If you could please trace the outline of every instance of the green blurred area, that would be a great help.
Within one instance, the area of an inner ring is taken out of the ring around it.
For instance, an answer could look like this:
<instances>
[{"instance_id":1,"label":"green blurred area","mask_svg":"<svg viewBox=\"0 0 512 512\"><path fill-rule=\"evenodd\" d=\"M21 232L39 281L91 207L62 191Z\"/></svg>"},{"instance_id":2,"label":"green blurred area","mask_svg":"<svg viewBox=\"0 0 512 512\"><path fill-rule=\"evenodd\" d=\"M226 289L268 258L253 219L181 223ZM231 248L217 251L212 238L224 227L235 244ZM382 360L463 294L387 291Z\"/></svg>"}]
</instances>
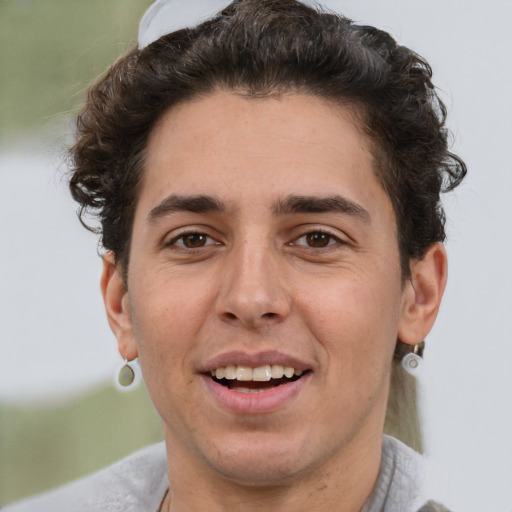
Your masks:
<instances>
[{"instance_id":1,"label":"green blurred area","mask_svg":"<svg viewBox=\"0 0 512 512\"><path fill-rule=\"evenodd\" d=\"M0 506L27 496L47 490L106 466L138 449L163 439L161 423L144 387L142 386L134 392L121 394L111 387L107 387L62 406L41 408L21 408L0 406Z\"/></svg>"},{"instance_id":2,"label":"green blurred area","mask_svg":"<svg viewBox=\"0 0 512 512\"><path fill-rule=\"evenodd\" d=\"M108 64L124 51L136 44L137 28L141 16L152 0L0 0L0 141L21 137L25 131L36 132L44 128L57 116L78 109L87 87L95 77L104 72Z\"/></svg>"},{"instance_id":3,"label":"green blurred area","mask_svg":"<svg viewBox=\"0 0 512 512\"><path fill-rule=\"evenodd\" d=\"M61 127L80 106L87 86L120 54L136 44L137 26L142 14L152 0L0 0L0 147L46 138L49 132ZM105 388L66 405L31 409L0 406L0 506L7 503L61 484L105 466L143 446L163 439L161 425L144 389L123 396L110 388Z\"/></svg>"}]
</instances>

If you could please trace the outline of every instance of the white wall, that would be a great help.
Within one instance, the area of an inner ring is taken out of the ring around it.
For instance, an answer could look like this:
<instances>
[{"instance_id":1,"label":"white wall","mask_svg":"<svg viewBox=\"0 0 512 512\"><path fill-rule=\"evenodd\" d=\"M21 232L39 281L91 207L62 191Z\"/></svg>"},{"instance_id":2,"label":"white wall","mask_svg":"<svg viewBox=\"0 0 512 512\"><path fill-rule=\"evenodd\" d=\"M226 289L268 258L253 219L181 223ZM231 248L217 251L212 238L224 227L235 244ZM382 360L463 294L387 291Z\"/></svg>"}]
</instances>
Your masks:
<instances>
[{"instance_id":1,"label":"white wall","mask_svg":"<svg viewBox=\"0 0 512 512\"><path fill-rule=\"evenodd\" d=\"M449 239L450 277L442 312L427 345L425 370L422 381L425 397L424 414L431 483L448 506L465 512L512 511L512 228L512 172L509 156L512 139L512 1L494 0L485 3L468 0L332 0L326 3L339 9L353 19L391 31L399 41L416 50L433 65L435 82L442 90L450 111L449 123L455 134L454 150L466 160L470 172L464 185L446 200ZM52 394L57 397L109 378L117 362L114 342L103 317L98 286L100 267L93 237L82 231L73 215L75 208L54 171L55 160L39 149L30 153L0 153L0 400L33 400Z\"/></svg>"}]
</instances>

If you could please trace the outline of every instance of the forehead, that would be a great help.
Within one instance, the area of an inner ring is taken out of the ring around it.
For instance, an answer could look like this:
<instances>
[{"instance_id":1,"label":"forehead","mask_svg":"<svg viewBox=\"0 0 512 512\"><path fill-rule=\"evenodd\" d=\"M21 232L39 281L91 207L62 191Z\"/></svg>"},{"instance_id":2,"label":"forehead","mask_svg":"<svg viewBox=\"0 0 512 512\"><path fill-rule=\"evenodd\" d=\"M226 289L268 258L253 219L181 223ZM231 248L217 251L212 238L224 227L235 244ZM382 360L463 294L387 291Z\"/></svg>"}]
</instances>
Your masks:
<instances>
[{"instance_id":1,"label":"forehead","mask_svg":"<svg viewBox=\"0 0 512 512\"><path fill-rule=\"evenodd\" d=\"M194 99L173 108L164 115L150 136L146 154L144 176L139 202L142 209L149 209L168 194L211 194L213 190L227 200L240 203L248 200L270 204L285 195L323 195L342 194L357 202L372 203L376 192L384 193L373 171L373 158L370 141L360 130L352 111L315 97L297 94L254 99L228 92L217 92L208 96Z\"/></svg>"}]
</instances>

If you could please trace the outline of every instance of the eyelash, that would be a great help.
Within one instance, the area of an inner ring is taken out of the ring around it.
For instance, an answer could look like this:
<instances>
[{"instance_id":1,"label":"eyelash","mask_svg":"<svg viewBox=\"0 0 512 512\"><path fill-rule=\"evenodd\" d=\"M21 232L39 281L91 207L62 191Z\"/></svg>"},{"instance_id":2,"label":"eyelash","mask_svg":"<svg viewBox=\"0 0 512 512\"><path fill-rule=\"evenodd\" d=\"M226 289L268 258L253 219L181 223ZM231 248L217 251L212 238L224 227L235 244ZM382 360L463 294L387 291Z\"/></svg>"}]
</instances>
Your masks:
<instances>
[{"instance_id":1,"label":"eyelash","mask_svg":"<svg viewBox=\"0 0 512 512\"><path fill-rule=\"evenodd\" d=\"M182 233L165 243L165 246L170 247L176 247L182 250L188 251L192 251L213 245L219 245L219 242L218 242L210 236L203 232L199 231L187 231L189 232ZM196 247L187 247L185 244L185 239L188 237L194 237L192 236L203 237L210 242L203 244ZM181 240L181 244L177 243Z\"/></svg>"},{"instance_id":2,"label":"eyelash","mask_svg":"<svg viewBox=\"0 0 512 512\"><path fill-rule=\"evenodd\" d=\"M305 233L300 236L288 245L303 247L307 249L316 250L320 250L330 248L337 245L345 245L348 243L343 240L337 236L327 231L320 229L315 229L317 230L312 230ZM302 239L307 239L307 237L315 236L320 235L328 240L327 241L326 245L322 245L317 247L310 245L307 242L303 244L297 243Z\"/></svg>"}]
</instances>

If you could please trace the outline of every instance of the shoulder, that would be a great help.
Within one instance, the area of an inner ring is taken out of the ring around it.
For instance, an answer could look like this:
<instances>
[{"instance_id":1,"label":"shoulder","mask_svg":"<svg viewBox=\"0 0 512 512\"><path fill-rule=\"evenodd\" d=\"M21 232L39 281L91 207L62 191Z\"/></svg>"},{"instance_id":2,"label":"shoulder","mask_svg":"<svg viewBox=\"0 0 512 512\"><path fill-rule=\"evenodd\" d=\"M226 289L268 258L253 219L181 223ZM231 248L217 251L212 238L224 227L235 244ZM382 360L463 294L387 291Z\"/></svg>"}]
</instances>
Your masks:
<instances>
[{"instance_id":1,"label":"shoulder","mask_svg":"<svg viewBox=\"0 0 512 512\"><path fill-rule=\"evenodd\" d=\"M386 472L393 476L392 483L400 483L400 485L406 485L410 488L416 488L423 480L424 475L423 470L423 456L402 442L390 436L383 435L381 472Z\"/></svg>"},{"instance_id":2,"label":"shoulder","mask_svg":"<svg viewBox=\"0 0 512 512\"><path fill-rule=\"evenodd\" d=\"M418 453L397 439L385 435L383 438L380 474L372 495L362 512L394 512L398 510L406 512L450 512L445 507L432 501L427 501L425 494L425 475L423 462L423 457Z\"/></svg>"},{"instance_id":3,"label":"shoulder","mask_svg":"<svg viewBox=\"0 0 512 512\"><path fill-rule=\"evenodd\" d=\"M384 474L389 483L388 493L387 498L390 503L395 503L405 507L410 507L411 510L417 510L424 500L424 471L423 458L419 453L395 438L388 436L384 436L383 440L382 451L381 474Z\"/></svg>"},{"instance_id":4,"label":"shoulder","mask_svg":"<svg viewBox=\"0 0 512 512\"><path fill-rule=\"evenodd\" d=\"M385 435L383 438L381 464L379 476L371 495L362 512L392 512L398 510L410 512L418 510L422 503L422 485L423 479L422 456L396 439Z\"/></svg>"},{"instance_id":5,"label":"shoulder","mask_svg":"<svg viewBox=\"0 0 512 512\"><path fill-rule=\"evenodd\" d=\"M71 512L91 512L95 511L124 512L135 512L156 510L168 484L165 447L163 442L143 449L103 470L54 490L43 494L8 506L1 511L6 512L54 512L60 510L65 510Z\"/></svg>"}]
</instances>

